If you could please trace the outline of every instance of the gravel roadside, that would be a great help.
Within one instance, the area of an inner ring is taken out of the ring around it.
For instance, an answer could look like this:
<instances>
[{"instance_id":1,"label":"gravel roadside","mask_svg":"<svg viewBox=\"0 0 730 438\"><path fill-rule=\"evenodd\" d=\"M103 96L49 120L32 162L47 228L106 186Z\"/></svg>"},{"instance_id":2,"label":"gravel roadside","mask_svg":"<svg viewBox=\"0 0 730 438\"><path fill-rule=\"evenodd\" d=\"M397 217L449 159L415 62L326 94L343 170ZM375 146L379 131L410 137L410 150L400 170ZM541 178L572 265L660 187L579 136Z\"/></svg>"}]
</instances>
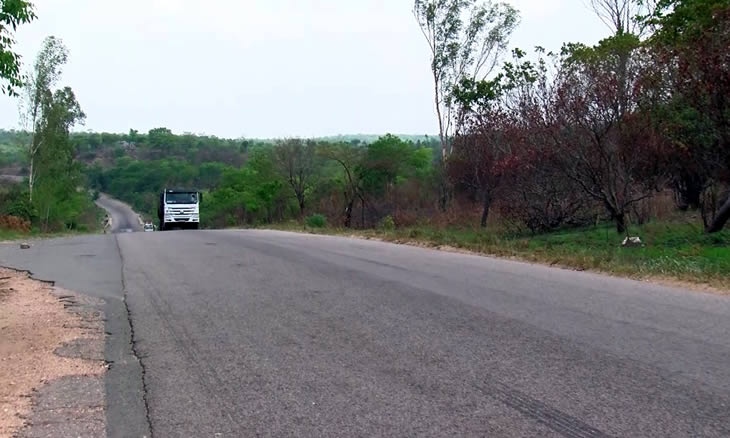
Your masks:
<instances>
[{"instance_id":1,"label":"gravel roadside","mask_svg":"<svg viewBox=\"0 0 730 438\"><path fill-rule=\"evenodd\" d=\"M104 434L104 395L96 387L102 382L106 366L103 356L104 337L102 316L98 310L98 304L83 296L56 288L50 284L32 279L28 273L0 268L0 437L23 436L99 436Z\"/></svg>"}]
</instances>

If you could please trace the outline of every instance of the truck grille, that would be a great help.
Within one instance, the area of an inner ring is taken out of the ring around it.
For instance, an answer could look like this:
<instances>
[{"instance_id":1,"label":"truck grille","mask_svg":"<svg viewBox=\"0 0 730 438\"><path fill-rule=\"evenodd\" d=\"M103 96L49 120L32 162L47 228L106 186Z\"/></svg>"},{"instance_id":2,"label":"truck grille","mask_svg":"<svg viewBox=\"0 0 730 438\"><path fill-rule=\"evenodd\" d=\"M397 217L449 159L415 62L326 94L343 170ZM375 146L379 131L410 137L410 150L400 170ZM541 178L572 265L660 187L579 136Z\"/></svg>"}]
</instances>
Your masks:
<instances>
[{"instance_id":1,"label":"truck grille","mask_svg":"<svg viewBox=\"0 0 730 438\"><path fill-rule=\"evenodd\" d=\"M174 208L174 207L170 209L172 214L175 215L190 215L194 214L194 209L190 208Z\"/></svg>"}]
</instances>

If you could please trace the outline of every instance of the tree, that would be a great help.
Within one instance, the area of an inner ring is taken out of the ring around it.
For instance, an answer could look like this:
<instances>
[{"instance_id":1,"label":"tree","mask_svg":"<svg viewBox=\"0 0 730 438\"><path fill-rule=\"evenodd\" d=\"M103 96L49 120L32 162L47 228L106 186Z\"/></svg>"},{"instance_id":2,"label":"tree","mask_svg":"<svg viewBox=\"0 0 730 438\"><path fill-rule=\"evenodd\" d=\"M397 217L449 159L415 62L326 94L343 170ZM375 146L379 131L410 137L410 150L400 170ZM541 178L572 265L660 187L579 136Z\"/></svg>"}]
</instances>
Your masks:
<instances>
[{"instance_id":1,"label":"tree","mask_svg":"<svg viewBox=\"0 0 730 438\"><path fill-rule=\"evenodd\" d=\"M16 90L23 86L23 79L20 72L20 56L12 50L15 43L14 37L14 33L19 25L29 23L36 17L32 3L22 0L0 0L0 77L7 83L0 85L0 88L5 95L17 96Z\"/></svg>"},{"instance_id":2,"label":"tree","mask_svg":"<svg viewBox=\"0 0 730 438\"><path fill-rule=\"evenodd\" d=\"M454 151L448 163L448 171L453 182L471 192L474 197L482 202L482 214L480 222L481 227L486 227L490 209L495 197L495 191L499 188L505 168L511 155L509 121L505 114L497 110L490 114L490 123L480 124L470 129L468 133L458 136L455 140Z\"/></svg>"},{"instance_id":3,"label":"tree","mask_svg":"<svg viewBox=\"0 0 730 438\"><path fill-rule=\"evenodd\" d=\"M158 128L152 129L148 132L148 137L150 145L154 148L158 149L167 150L173 149L175 142L176 138L173 134L170 129L162 127Z\"/></svg>"},{"instance_id":4,"label":"tree","mask_svg":"<svg viewBox=\"0 0 730 438\"><path fill-rule=\"evenodd\" d=\"M445 161L450 151L450 138L455 116L453 105L452 91L457 83L465 78L475 81L483 80L492 72L505 48L509 38L519 22L518 12L507 3L496 3L473 0L415 0L413 13L427 41L431 54L431 67L434 83L434 97L439 129L442 159Z\"/></svg>"},{"instance_id":5,"label":"tree","mask_svg":"<svg viewBox=\"0 0 730 438\"><path fill-rule=\"evenodd\" d=\"M48 123L48 111L53 108L53 93L52 88L60 78L63 65L67 62L68 52L62 41L54 36L50 36L45 39L25 86L24 101L21 106L21 116L28 126L31 134L27 150L29 163L28 185L29 189L29 200L33 200L33 190L37 174L36 159L41 149L47 146L45 138L40 133L43 129L44 124Z\"/></svg>"},{"instance_id":6,"label":"tree","mask_svg":"<svg viewBox=\"0 0 730 438\"><path fill-rule=\"evenodd\" d=\"M643 35L649 28L648 22L644 18L652 15L662 0L590 0L590 4L596 14L616 35L631 34L639 36Z\"/></svg>"},{"instance_id":7,"label":"tree","mask_svg":"<svg viewBox=\"0 0 730 438\"><path fill-rule=\"evenodd\" d=\"M315 151L316 146L313 141L304 141L300 139L290 139L279 142L274 148L274 160L277 167L283 178L289 185L295 194L301 215L303 216L305 212L306 203L313 187L316 173L316 167L317 163Z\"/></svg>"},{"instance_id":8,"label":"tree","mask_svg":"<svg viewBox=\"0 0 730 438\"><path fill-rule=\"evenodd\" d=\"M626 231L626 217L632 205L651 196L660 186L666 167L661 159L665 155L663 138L654 129L648 118L640 111L639 103L644 93L641 83L644 56L637 37L627 34L612 37L591 48L574 45L567 50L557 80L554 107L553 135L558 151L556 155L561 171L572 180L589 196L602 204L614 222L618 233Z\"/></svg>"},{"instance_id":9,"label":"tree","mask_svg":"<svg viewBox=\"0 0 730 438\"><path fill-rule=\"evenodd\" d=\"M344 176L342 183L344 187L345 207L344 212L345 216L344 221L344 226L351 229L352 223L352 216L355 202L358 198L364 205L365 199L362 186L361 173L357 171L363 160L366 150L358 145L360 141L356 142L326 145L320 147L319 154L326 159L331 160L337 163L341 166Z\"/></svg>"},{"instance_id":10,"label":"tree","mask_svg":"<svg viewBox=\"0 0 730 438\"><path fill-rule=\"evenodd\" d=\"M696 202L700 204L706 231L711 233L722 230L730 218L730 195L718 196L717 183L730 184L730 107L727 100L730 95L730 67L727 60L728 47L730 43L730 6L726 0L661 0L654 14L646 20L658 29L649 41L656 54L656 64L671 66L664 70L666 97L660 114L663 126L669 132L674 144L674 178L679 184L679 189L687 188L685 195L689 202Z\"/></svg>"},{"instance_id":11,"label":"tree","mask_svg":"<svg viewBox=\"0 0 730 438\"><path fill-rule=\"evenodd\" d=\"M85 116L78 103L73 92L68 86L54 92L50 101L44 102L48 107L44 109L38 134L45 146L39 149L36 159L36 187L37 195L34 203L44 229L48 230L52 222L64 222L68 228L73 228L72 222L81 214L84 200L76 189L81 183L80 167L74 162L74 149L68 135L72 126L84 120Z\"/></svg>"}]
</instances>

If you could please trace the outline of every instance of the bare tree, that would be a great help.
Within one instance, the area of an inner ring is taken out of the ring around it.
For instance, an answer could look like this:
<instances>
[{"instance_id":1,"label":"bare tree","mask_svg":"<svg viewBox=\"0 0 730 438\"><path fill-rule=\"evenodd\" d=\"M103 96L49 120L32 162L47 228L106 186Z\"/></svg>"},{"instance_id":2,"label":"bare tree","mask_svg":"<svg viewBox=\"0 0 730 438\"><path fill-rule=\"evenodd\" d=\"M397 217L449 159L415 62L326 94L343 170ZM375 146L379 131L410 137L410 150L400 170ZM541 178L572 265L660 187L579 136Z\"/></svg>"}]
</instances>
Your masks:
<instances>
[{"instance_id":1,"label":"bare tree","mask_svg":"<svg viewBox=\"0 0 730 438\"><path fill-rule=\"evenodd\" d=\"M460 187L482 203L482 214L480 222L481 227L486 227L491 206L495 200L497 191L502 183L503 177L512 155L512 137L514 125L507 114L498 109L493 109L487 117L488 122L473 122L466 132L455 138L454 151L448 162L448 170L450 178L456 186Z\"/></svg>"},{"instance_id":2,"label":"bare tree","mask_svg":"<svg viewBox=\"0 0 730 438\"><path fill-rule=\"evenodd\" d=\"M660 0L588 0L591 7L596 14L616 35L627 34L631 34L641 36L648 30L648 23L643 18L651 14L656 8Z\"/></svg>"},{"instance_id":3,"label":"bare tree","mask_svg":"<svg viewBox=\"0 0 730 438\"><path fill-rule=\"evenodd\" d=\"M431 53L431 67L434 83L434 98L439 127L442 155L444 162L451 150L450 140L455 114L452 96L452 92L456 84L464 78L478 81L485 78L493 71L506 47L509 38L519 22L518 12L507 3L493 3L489 1L465 0L415 0L413 12L427 42Z\"/></svg>"},{"instance_id":4,"label":"bare tree","mask_svg":"<svg viewBox=\"0 0 730 438\"><path fill-rule=\"evenodd\" d=\"M304 141L300 139L288 139L277 144L274 148L274 159L279 172L292 189L295 195L300 210L300 214L304 215L307 200L311 193L314 183L316 168L315 143L311 141Z\"/></svg>"},{"instance_id":5,"label":"bare tree","mask_svg":"<svg viewBox=\"0 0 730 438\"><path fill-rule=\"evenodd\" d=\"M559 75L554 104L554 136L558 150L556 156L561 170L589 196L603 205L615 223L618 233L626 231L626 219L632 205L651 196L661 185L666 168L661 161L664 156L664 139L656 132L647 116L639 111L638 101L643 92L640 85L642 56L639 49L626 46L624 41L607 40L597 47L583 51L574 59L566 61ZM624 79L619 78L621 71L626 74Z\"/></svg>"}]
</instances>

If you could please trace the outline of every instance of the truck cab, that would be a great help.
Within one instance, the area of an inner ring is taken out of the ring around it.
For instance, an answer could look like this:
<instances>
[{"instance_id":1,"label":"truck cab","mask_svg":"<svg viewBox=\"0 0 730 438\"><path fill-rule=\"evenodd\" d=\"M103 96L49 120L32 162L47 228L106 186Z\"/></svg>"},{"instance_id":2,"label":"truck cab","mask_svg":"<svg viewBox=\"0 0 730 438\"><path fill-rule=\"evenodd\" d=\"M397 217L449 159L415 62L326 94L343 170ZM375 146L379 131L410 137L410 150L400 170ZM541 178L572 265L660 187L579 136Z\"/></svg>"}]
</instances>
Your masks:
<instances>
[{"instance_id":1,"label":"truck cab","mask_svg":"<svg viewBox=\"0 0 730 438\"><path fill-rule=\"evenodd\" d=\"M200 205L202 194L195 190L183 189L170 189L166 188L160 194L160 199L158 208L159 226L160 231L178 228L199 229L199 219Z\"/></svg>"}]
</instances>

